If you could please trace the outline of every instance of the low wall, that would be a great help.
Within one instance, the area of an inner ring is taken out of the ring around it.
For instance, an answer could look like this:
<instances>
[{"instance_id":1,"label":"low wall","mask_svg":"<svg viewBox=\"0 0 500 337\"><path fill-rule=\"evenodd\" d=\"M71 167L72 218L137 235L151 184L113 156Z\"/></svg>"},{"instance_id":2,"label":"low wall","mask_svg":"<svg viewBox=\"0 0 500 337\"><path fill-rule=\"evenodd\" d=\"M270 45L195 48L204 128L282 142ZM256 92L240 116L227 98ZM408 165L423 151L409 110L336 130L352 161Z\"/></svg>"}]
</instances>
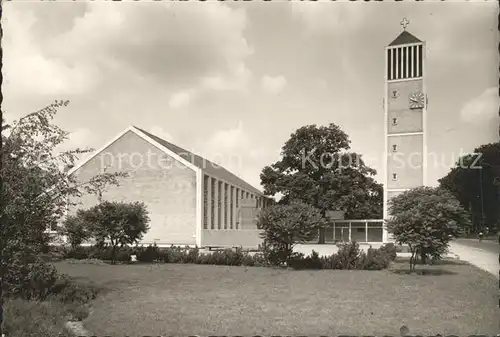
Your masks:
<instances>
[{"instance_id":1,"label":"low wall","mask_svg":"<svg viewBox=\"0 0 500 337\"><path fill-rule=\"evenodd\" d=\"M259 236L260 230L202 230L202 247L212 246L225 247L234 247L241 246L248 249L256 249L262 243L262 239Z\"/></svg>"}]
</instances>

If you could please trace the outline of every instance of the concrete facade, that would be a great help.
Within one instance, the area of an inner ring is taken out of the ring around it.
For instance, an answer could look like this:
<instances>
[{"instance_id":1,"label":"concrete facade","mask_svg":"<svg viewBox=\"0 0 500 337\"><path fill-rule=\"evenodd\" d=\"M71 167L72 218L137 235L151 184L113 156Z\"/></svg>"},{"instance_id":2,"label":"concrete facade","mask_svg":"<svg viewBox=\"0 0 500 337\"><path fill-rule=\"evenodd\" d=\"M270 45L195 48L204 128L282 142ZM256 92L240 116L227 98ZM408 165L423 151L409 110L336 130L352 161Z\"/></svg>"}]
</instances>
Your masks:
<instances>
[{"instance_id":1,"label":"concrete facade","mask_svg":"<svg viewBox=\"0 0 500 337\"><path fill-rule=\"evenodd\" d=\"M120 179L120 186L110 186L102 196L103 200L130 202L140 201L145 203L149 212L150 222L150 229L141 242L148 244L155 243L160 245L175 244L196 245L196 172L130 131L129 131L120 138L74 172L80 181L87 181L96 175L101 174L104 170L108 173L126 172L128 177ZM83 195L79 208L87 209L99 203L97 197L92 195ZM73 214L77 208L69 209L68 214Z\"/></svg>"},{"instance_id":2,"label":"concrete facade","mask_svg":"<svg viewBox=\"0 0 500 337\"><path fill-rule=\"evenodd\" d=\"M384 134L386 159L384 163L384 220L390 219L389 208L389 202L391 198L409 189L426 185L427 157L426 117L427 111L427 97L425 83L425 43L407 32L404 25L404 31L385 49L385 63ZM384 227L383 236L383 242L393 241Z\"/></svg>"},{"instance_id":3,"label":"concrete facade","mask_svg":"<svg viewBox=\"0 0 500 337\"><path fill-rule=\"evenodd\" d=\"M138 128L131 126L110 142L68 173L76 176L78 181L84 182L101 173L125 172L129 176L120 179L120 186L109 186L101 196L101 200L132 202L138 201L144 202L148 210L150 219L150 229L139 244L155 244L159 246L186 245L203 247L208 246L242 246L255 249L260 242L256 226L250 227L239 219L240 209L244 206L252 208L252 212L267 205L270 201L258 190L226 170ZM68 210L68 215L75 214L78 209L87 209L99 203L98 196L87 194L78 199L79 205Z\"/></svg>"}]
</instances>

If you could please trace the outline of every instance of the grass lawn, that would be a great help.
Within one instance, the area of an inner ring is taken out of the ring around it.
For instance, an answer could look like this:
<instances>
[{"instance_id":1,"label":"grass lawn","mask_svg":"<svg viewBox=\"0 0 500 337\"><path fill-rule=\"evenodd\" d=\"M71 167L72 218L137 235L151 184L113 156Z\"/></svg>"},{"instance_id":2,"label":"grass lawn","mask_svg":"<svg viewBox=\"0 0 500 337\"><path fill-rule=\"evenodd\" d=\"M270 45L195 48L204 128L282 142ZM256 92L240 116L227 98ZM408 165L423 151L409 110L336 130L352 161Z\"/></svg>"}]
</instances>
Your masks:
<instances>
[{"instance_id":1,"label":"grass lawn","mask_svg":"<svg viewBox=\"0 0 500 337\"><path fill-rule=\"evenodd\" d=\"M104 265L60 263L56 264L61 271L79 278L87 278L105 287L113 289L92 302L93 309L89 317L84 321L86 328L96 335L124 336L165 335L286 335L387 335L398 336L401 325L408 325L411 335L461 335L482 334L495 335L499 332L498 281L491 275L467 264L445 260L439 265L429 267L417 266L428 270L426 275L408 275L399 271L407 268L407 263L399 261L388 271L298 271L251 267L237 267L165 264L151 265Z\"/></svg>"},{"instance_id":2,"label":"grass lawn","mask_svg":"<svg viewBox=\"0 0 500 337\"><path fill-rule=\"evenodd\" d=\"M74 317L80 315L86 316L83 307L71 304L64 304L58 301L53 300L41 301L30 301L18 299L6 300L4 309L5 319L4 329L7 337L72 337L63 327L69 316Z\"/></svg>"}]
</instances>

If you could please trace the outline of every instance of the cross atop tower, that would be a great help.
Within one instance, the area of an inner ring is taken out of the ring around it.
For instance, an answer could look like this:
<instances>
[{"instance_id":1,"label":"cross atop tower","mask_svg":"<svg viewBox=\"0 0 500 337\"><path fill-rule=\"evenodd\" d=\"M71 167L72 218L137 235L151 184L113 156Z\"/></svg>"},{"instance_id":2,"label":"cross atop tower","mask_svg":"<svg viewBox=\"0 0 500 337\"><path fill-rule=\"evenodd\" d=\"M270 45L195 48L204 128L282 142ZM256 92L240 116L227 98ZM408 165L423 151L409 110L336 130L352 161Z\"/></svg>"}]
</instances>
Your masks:
<instances>
[{"instance_id":1,"label":"cross atop tower","mask_svg":"<svg viewBox=\"0 0 500 337\"><path fill-rule=\"evenodd\" d=\"M410 22L405 16L400 23L400 24L403 28L404 31L406 31L406 28Z\"/></svg>"}]
</instances>

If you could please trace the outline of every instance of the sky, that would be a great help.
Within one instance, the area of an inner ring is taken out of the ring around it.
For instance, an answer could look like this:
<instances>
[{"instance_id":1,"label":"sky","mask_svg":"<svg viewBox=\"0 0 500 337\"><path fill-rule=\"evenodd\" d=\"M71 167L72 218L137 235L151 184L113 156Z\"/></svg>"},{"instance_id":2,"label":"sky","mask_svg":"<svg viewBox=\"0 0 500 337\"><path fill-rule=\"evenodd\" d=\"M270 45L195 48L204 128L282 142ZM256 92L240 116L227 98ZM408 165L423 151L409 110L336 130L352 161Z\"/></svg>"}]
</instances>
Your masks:
<instances>
[{"instance_id":1,"label":"sky","mask_svg":"<svg viewBox=\"0 0 500 337\"><path fill-rule=\"evenodd\" d=\"M427 43L428 150L443 156L443 165L429 170L428 178L431 185L447 173L458 155L469 152L479 145L498 140L498 63L498 6L495 1L475 3L453 2L341 3L323 2L90 2L30 2L20 1L4 3L4 85L4 111L9 122L57 100L70 100L70 105L59 112L55 122L71 133L66 146L99 148L130 125L135 125L186 149L218 162L256 187L260 187L259 175L263 167L278 160L281 147L296 129L305 125L336 123L350 136L352 149L361 154L368 165L377 170L377 180L383 182L384 124L384 49L401 31L400 21L406 16L410 22L407 30Z\"/></svg>"}]
</instances>

